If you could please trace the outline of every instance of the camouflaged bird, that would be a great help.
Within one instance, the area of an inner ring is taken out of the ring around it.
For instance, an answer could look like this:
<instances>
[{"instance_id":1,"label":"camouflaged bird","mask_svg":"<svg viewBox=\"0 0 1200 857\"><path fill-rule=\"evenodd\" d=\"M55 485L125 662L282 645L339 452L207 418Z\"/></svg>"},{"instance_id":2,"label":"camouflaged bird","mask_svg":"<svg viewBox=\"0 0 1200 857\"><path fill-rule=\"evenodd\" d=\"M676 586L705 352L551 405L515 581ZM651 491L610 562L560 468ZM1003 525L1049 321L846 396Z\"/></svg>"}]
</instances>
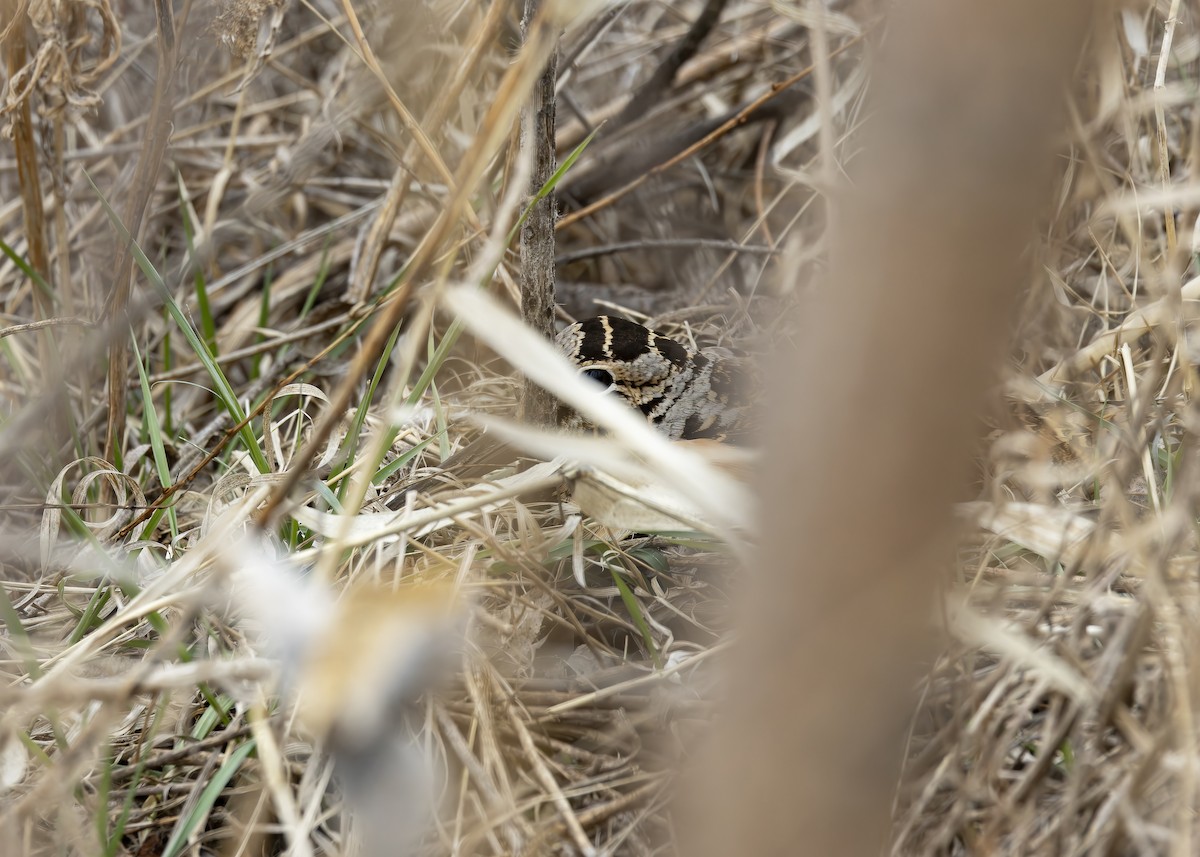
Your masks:
<instances>
[{"instance_id":1,"label":"camouflaged bird","mask_svg":"<svg viewBox=\"0 0 1200 857\"><path fill-rule=\"evenodd\" d=\"M644 414L651 423L673 440L711 439L716 440L739 440L748 432L751 374L747 361L727 349L711 348L696 351L634 322L611 316L598 316L566 327L557 338L557 344L582 372ZM559 420L567 427L582 427L582 420L569 413Z\"/></svg>"},{"instance_id":2,"label":"camouflaged bird","mask_svg":"<svg viewBox=\"0 0 1200 857\"><path fill-rule=\"evenodd\" d=\"M620 397L672 440L743 442L749 432L752 390L756 385L750 361L722 348L693 349L634 322L611 316L597 316L566 327L557 337L557 344L585 375L602 384L608 392ZM485 436L467 445L444 462L439 470L467 484L520 457L519 452ZM390 508L398 508L405 494L430 490L446 478L439 474L412 482L387 501ZM571 409L560 407L559 424L566 429L586 429L590 426Z\"/></svg>"}]
</instances>

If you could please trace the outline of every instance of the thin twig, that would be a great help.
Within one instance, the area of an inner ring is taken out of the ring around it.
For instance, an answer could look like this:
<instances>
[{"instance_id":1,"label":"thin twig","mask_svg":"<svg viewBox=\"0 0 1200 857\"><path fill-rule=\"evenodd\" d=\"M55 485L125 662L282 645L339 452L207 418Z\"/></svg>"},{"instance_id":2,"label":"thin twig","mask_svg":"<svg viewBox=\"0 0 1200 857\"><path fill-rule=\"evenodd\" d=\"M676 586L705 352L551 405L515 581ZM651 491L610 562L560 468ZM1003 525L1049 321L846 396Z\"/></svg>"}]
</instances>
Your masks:
<instances>
[{"instance_id":1,"label":"thin twig","mask_svg":"<svg viewBox=\"0 0 1200 857\"><path fill-rule=\"evenodd\" d=\"M20 333L25 332L39 330L44 328L62 326L76 326L88 328L94 327L95 323L89 319L77 317L61 317L59 318L50 318L39 321L24 323L0 329L0 339Z\"/></svg>"},{"instance_id":2,"label":"thin twig","mask_svg":"<svg viewBox=\"0 0 1200 857\"><path fill-rule=\"evenodd\" d=\"M709 249L756 255L775 255L778 251L763 245L746 245L730 239L677 238L679 239L644 239L635 241L619 242L585 248L561 254L555 258L556 265L564 265L596 257L620 253L664 249Z\"/></svg>"}]
</instances>

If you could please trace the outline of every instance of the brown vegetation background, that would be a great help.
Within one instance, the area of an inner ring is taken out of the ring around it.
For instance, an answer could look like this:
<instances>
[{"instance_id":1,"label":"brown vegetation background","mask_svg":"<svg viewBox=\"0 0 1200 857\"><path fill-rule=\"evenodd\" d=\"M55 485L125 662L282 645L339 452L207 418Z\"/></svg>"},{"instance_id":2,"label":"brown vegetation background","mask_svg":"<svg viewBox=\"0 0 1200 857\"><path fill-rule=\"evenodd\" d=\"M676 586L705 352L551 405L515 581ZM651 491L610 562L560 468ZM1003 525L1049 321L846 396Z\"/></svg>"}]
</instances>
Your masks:
<instances>
[{"instance_id":1,"label":"brown vegetation background","mask_svg":"<svg viewBox=\"0 0 1200 857\"><path fill-rule=\"evenodd\" d=\"M4 140L0 147L0 851L6 854L610 853L1192 854L1198 761L1191 662L1196 628L1195 317L1200 10L1193 2L1036 4L707 2L598 4L430 2L45 2L0 1ZM600 414L607 436L568 440L513 423L526 377L568 401L582 393L568 366L513 318L532 257L556 280L558 319L623 313L696 347L736 348L762 360L764 443L742 451L671 446L618 411ZM557 172L537 174L521 115L556 51ZM521 469L477 457L482 427L531 458ZM548 204L521 230L532 188L554 199L553 260L547 258Z\"/></svg>"}]
</instances>

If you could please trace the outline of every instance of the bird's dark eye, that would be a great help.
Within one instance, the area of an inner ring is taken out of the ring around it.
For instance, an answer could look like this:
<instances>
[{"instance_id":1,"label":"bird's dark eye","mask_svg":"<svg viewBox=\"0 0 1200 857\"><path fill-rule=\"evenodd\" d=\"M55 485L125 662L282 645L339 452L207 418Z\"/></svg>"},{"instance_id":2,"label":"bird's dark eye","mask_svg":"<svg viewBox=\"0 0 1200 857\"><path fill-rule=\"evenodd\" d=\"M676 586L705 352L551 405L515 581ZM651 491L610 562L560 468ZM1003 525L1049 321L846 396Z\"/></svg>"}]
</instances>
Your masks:
<instances>
[{"instance_id":1,"label":"bird's dark eye","mask_svg":"<svg viewBox=\"0 0 1200 857\"><path fill-rule=\"evenodd\" d=\"M583 371L583 375L592 379L607 387L613 385L613 376L606 370L598 368L590 368Z\"/></svg>"}]
</instances>

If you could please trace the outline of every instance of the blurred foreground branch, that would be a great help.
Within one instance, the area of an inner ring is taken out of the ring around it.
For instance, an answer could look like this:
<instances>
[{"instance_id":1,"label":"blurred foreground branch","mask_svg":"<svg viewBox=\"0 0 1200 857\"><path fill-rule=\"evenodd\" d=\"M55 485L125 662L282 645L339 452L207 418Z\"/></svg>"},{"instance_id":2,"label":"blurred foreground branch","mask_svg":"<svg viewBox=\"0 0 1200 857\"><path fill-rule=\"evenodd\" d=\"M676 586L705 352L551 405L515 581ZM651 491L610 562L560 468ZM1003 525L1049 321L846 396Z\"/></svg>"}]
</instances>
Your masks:
<instances>
[{"instance_id":1,"label":"blurred foreground branch","mask_svg":"<svg viewBox=\"0 0 1200 857\"><path fill-rule=\"evenodd\" d=\"M874 116L866 127L853 191L835 197L829 280L809 306L799 350L775 355L766 469L761 480L766 546L741 610L741 645L731 674L727 715L704 779L694 854L878 854L884 842L916 675L934 608L933 583L948 558L949 504L964 494L976 414L998 364L1022 274L1021 257L1048 185L1054 145L1065 121L1063 95L1088 30L1089 5L1078 0L1049 5L1030 0L984 6L935 0L914 0L895 8L885 54L873 76Z\"/></svg>"}]
</instances>

